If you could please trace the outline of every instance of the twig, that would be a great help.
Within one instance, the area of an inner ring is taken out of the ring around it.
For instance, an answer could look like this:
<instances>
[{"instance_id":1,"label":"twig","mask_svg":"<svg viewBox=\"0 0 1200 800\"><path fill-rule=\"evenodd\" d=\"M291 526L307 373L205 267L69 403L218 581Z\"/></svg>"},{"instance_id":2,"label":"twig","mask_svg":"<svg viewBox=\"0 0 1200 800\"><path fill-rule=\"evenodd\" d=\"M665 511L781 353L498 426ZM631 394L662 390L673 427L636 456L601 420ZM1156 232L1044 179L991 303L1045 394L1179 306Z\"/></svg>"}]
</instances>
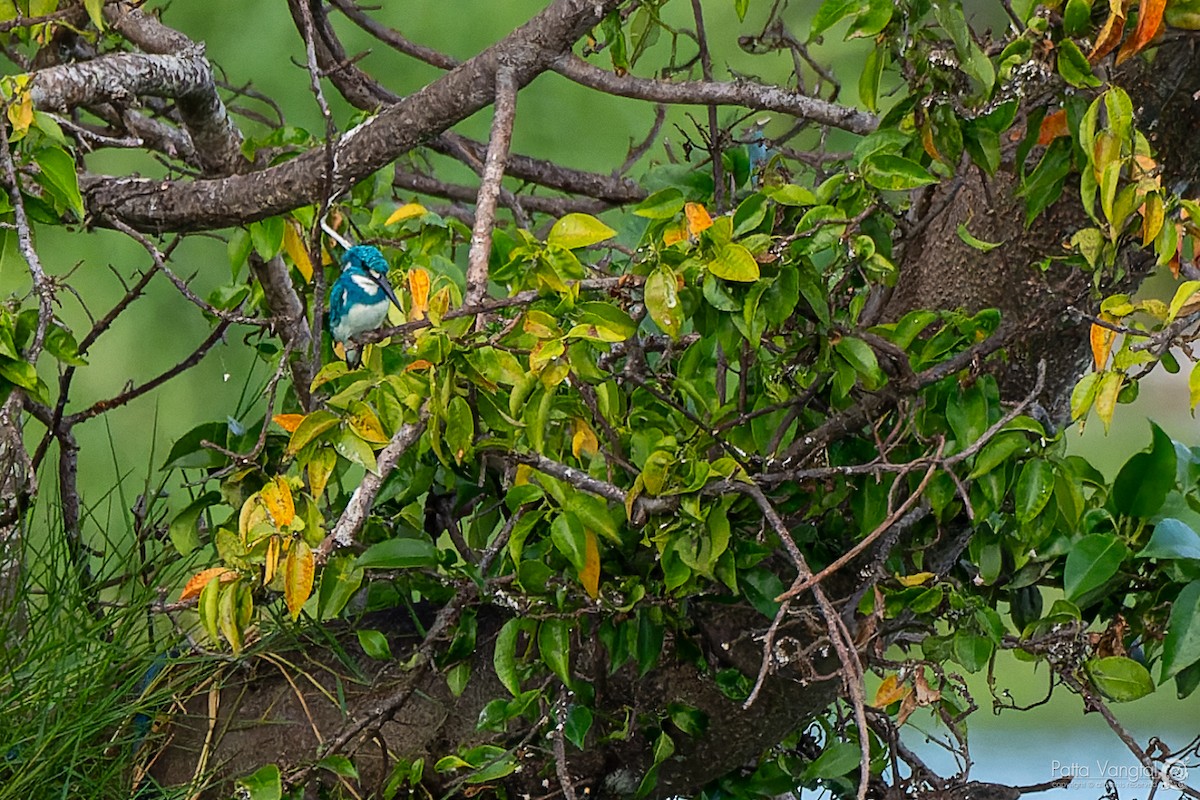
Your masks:
<instances>
[{"instance_id":1,"label":"twig","mask_svg":"<svg viewBox=\"0 0 1200 800\"><path fill-rule=\"evenodd\" d=\"M503 66L496 71L496 97L491 135L476 204L476 215L471 240L466 278L467 284L465 303L475 305L487 295L488 271L497 200L511 141L516 106L517 84L510 68Z\"/></svg>"},{"instance_id":2,"label":"twig","mask_svg":"<svg viewBox=\"0 0 1200 800\"><path fill-rule=\"evenodd\" d=\"M564 698L560 695L555 704L555 725L550 733L553 744L555 760L556 774L566 800L578 800L569 771L566 758L565 739L564 728L566 715Z\"/></svg>"},{"instance_id":3,"label":"twig","mask_svg":"<svg viewBox=\"0 0 1200 800\"><path fill-rule=\"evenodd\" d=\"M708 125L708 148L713 167L714 189L713 203L717 212L723 211L725 190L724 181L724 170L721 145L722 132L718 123L716 103L709 103L707 107ZM709 50L702 9L700 0L691 0L693 15L696 27L696 40L698 44L702 74L706 83L712 84L714 80L711 55Z\"/></svg>"}]
</instances>

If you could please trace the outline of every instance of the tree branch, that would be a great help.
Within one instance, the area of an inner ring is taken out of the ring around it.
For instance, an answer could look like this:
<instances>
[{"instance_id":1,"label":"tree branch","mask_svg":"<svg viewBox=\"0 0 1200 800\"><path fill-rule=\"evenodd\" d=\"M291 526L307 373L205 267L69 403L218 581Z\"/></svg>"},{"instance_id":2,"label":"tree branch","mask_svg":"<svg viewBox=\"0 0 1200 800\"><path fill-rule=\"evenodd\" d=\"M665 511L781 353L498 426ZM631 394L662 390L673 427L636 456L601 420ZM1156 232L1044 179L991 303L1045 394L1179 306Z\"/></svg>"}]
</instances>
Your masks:
<instances>
[{"instance_id":1,"label":"tree branch","mask_svg":"<svg viewBox=\"0 0 1200 800\"><path fill-rule=\"evenodd\" d=\"M878 119L872 114L773 86L766 86L742 80L731 82L674 82L641 78L628 74L621 76L598 68L572 54L565 54L554 62L553 70L564 77L589 88L618 96L661 103L696 105L735 105L757 110L771 110L859 134L871 133L878 124Z\"/></svg>"},{"instance_id":2,"label":"tree branch","mask_svg":"<svg viewBox=\"0 0 1200 800\"><path fill-rule=\"evenodd\" d=\"M497 199L499 195L510 144L515 116L517 89L510 68L502 67L496 74L496 99L490 139L476 203L476 217L472 232L466 277L467 287L464 303L476 304L487 295L488 271Z\"/></svg>"},{"instance_id":3,"label":"tree branch","mask_svg":"<svg viewBox=\"0 0 1200 800\"><path fill-rule=\"evenodd\" d=\"M319 200L328 182L336 194L494 101L496 72L501 64L510 64L517 87L527 85L622 0L558 0L512 34L429 85L344 134L334 147L334 176L326 176L323 146L281 164L247 175L234 175L216 180L170 181L106 177L84 181L88 204L95 215L121 219L133 227L149 231L175 231L211 229L263 219Z\"/></svg>"}]
</instances>

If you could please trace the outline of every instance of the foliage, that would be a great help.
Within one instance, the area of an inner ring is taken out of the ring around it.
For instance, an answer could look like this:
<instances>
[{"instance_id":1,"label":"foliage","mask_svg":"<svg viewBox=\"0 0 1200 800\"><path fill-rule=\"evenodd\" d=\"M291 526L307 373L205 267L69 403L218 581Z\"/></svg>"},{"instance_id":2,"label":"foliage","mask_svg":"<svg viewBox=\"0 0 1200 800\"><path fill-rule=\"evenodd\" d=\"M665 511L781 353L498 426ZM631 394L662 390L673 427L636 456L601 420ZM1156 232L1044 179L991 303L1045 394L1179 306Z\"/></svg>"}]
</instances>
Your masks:
<instances>
[{"instance_id":1,"label":"foliage","mask_svg":"<svg viewBox=\"0 0 1200 800\"><path fill-rule=\"evenodd\" d=\"M646 762L630 793L648 795L675 754L722 724L679 698L621 713L596 692L597 672L648 674L668 660L691 663L734 702L751 705L779 663L785 633L809 666L832 649L851 685L843 701L863 719L863 664L882 675L870 728L833 707L779 744L765 741L754 772L729 772L710 793L751 797L819 786L850 797L898 757L883 734L925 707L956 731L972 704L954 671L991 671L998 650L1049 663L1062 683L1093 701L1131 702L1167 684L1186 698L1200 680L1200 451L1174 443L1160 428L1110 483L1086 460L1066 452L1065 433L1038 405L1044 381L1002 394L1010 331L996 309L907 308L885 320L872 304L905 277L913 191L943 189L968 170L1015 172L1027 229L1060 203L1077 204L1090 222L1030 270L1072 269L1087 275L1098 299L1087 344L1095 363L1070 394L1070 417L1105 425L1155 365L1180 369L1172 350L1195 332L1200 280L1181 280L1171 301L1134 298L1126 291L1131 250L1183 277L1200 241L1200 205L1173 192L1125 90L1098 77L1094 66L1114 50L1119 62L1142 56L1170 5L1141 1L1138 21L1123 40L1124 10L1093 21L1077 0L1050 16L1025 8L1019 33L986 48L957 3L824 0L809 36L875 41L857 86L863 107L884 112L848 153L827 156L817 137L799 140L822 157L790 160L702 127L689 163L651 165L640 182L655 191L604 218L578 210L488 230L486 300L471 303L470 221L399 192L386 176L370 175L343 196L256 219L229 234L230 281L199 302L220 332L280 315L262 265L282 263L321 344L311 374L295 367L307 355L282 333L257 345L273 369L258 423L239 430L216 408L213 420L177 437L162 466L191 487L159 527L179 556L200 561L178 588L196 636L237 658L281 624L330 624L369 611L432 604L443 612L416 654L397 654L380 631L356 631L365 656L441 673L455 697L490 670L504 691L484 703L477 727L487 738L425 761L397 759L388 796L405 786L501 786L519 773L518 742L542 728L580 752L643 737ZM17 225L75 225L88 215L75 167L78 143L32 101L29 79L5 78L11 157L23 178L3 212ZM351 370L320 332L325 291L337 274L338 247L318 233L326 219L338 235L381 247L403 300L385 328L365 335L363 365ZM62 443L63 407L33 367L42 346L65 372L86 365L74 335L34 306L0 313L0 390L24 394L27 410ZM605 16L591 43L619 76L652 55L655 37L680 38L663 0ZM765 643L758 676L724 667L695 643L705 605L754 608ZM284 163L318 140L306 131L282 129L242 148ZM242 783L252 797L280 796L293 778L267 763ZM894 662L883 651L904 629L921 631L919 649ZM334 752L316 766L348 781L358 773L352 757ZM973 235L968 220L956 236L980 256L1012 246ZM489 606L505 614L485 659L481 628ZM822 619L817 635L797 633L799 608ZM94 696L60 684L56 695L79 703ZM862 640L837 624L852 608ZM1200 402L1200 368L1193 368L1191 406ZM40 625L60 613L38 608ZM561 753L540 765L551 775Z\"/></svg>"}]
</instances>

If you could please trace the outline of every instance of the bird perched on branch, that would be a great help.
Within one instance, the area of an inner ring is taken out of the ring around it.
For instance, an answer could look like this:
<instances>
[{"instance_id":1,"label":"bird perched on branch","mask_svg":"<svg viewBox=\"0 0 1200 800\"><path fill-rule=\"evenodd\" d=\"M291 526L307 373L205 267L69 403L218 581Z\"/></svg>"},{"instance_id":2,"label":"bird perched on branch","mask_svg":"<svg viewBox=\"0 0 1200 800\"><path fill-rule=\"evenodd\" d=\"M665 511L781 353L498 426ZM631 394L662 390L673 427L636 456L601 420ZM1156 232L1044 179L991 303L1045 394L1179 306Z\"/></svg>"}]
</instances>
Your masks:
<instances>
[{"instance_id":1,"label":"bird perched on branch","mask_svg":"<svg viewBox=\"0 0 1200 800\"><path fill-rule=\"evenodd\" d=\"M389 266L382 253L375 246L357 245L348 248L341 260L341 273L331 288L328 314L329 328L334 340L343 344L348 365L353 369L361 362L360 349L352 344L353 338L382 324L386 317L390 303L401 306L387 278Z\"/></svg>"}]
</instances>

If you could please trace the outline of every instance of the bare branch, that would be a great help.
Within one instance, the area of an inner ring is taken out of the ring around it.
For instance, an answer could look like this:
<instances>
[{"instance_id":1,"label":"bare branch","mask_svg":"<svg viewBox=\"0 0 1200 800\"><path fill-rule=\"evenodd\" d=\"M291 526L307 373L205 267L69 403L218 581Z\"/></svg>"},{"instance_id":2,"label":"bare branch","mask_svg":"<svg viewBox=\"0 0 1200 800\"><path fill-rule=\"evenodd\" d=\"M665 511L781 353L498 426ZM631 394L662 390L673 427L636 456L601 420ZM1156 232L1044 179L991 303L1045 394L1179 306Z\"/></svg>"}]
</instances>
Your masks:
<instances>
[{"instance_id":1,"label":"bare branch","mask_svg":"<svg viewBox=\"0 0 1200 800\"><path fill-rule=\"evenodd\" d=\"M336 7L351 21L380 41L398 52L417 59L432 66L445 70L453 69L461 63L457 59L428 47L411 42L393 29L379 23L367 15L351 0L330 0L330 4Z\"/></svg>"},{"instance_id":2,"label":"bare branch","mask_svg":"<svg viewBox=\"0 0 1200 800\"><path fill-rule=\"evenodd\" d=\"M497 198L500 191L511 139L516 107L517 87L510 69L503 66L496 74L496 97L491 135L476 204L476 218L472 232L466 277L467 288L464 300L466 304L476 304L487 295L488 265L490 256Z\"/></svg>"},{"instance_id":3,"label":"bare branch","mask_svg":"<svg viewBox=\"0 0 1200 800\"><path fill-rule=\"evenodd\" d=\"M877 127L878 119L871 114L773 86L766 86L745 81L725 82L675 82L640 78L628 74L620 76L593 66L577 56L567 53L554 62L553 71L584 86L614 95L660 103L700 105L714 104L739 106L759 110L771 110L859 134L869 133Z\"/></svg>"},{"instance_id":4,"label":"bare branch","mask_svg":"<svg viewBox=\"0 0 1200 800\"><path fill-rule=\"evenodd\" d=\"M622 0L558 0L506 38L419 91L347 132L335 145L332 190L336 194L383 167L407 151L493 102L496 72L501 64L510 64L517 87L527 85ZM120 219L141 230L201 230L245 223L276 215L319 199L327 186L323 147L250 175L234 175L216 180L180 181L103 178L85 181L88 204L97 216Z\"/></svg>"},{"instance_id":5,"label":"bare branch","mask_svg":"<svg viewBox=\"0 0 1200 800\"><path fill-rule=\"evenodd\" d=\"M419 440L425 429L428 416L428 408L423 408L417 422L403 424L388 444L377 456L377 472L368 472L354 492L333 530L329 533L316 550L318 560L323 562L336 547L345 547L351 545L366 519L375 498L383 482L406 451Z\"/></svg>"}]
</instances>

